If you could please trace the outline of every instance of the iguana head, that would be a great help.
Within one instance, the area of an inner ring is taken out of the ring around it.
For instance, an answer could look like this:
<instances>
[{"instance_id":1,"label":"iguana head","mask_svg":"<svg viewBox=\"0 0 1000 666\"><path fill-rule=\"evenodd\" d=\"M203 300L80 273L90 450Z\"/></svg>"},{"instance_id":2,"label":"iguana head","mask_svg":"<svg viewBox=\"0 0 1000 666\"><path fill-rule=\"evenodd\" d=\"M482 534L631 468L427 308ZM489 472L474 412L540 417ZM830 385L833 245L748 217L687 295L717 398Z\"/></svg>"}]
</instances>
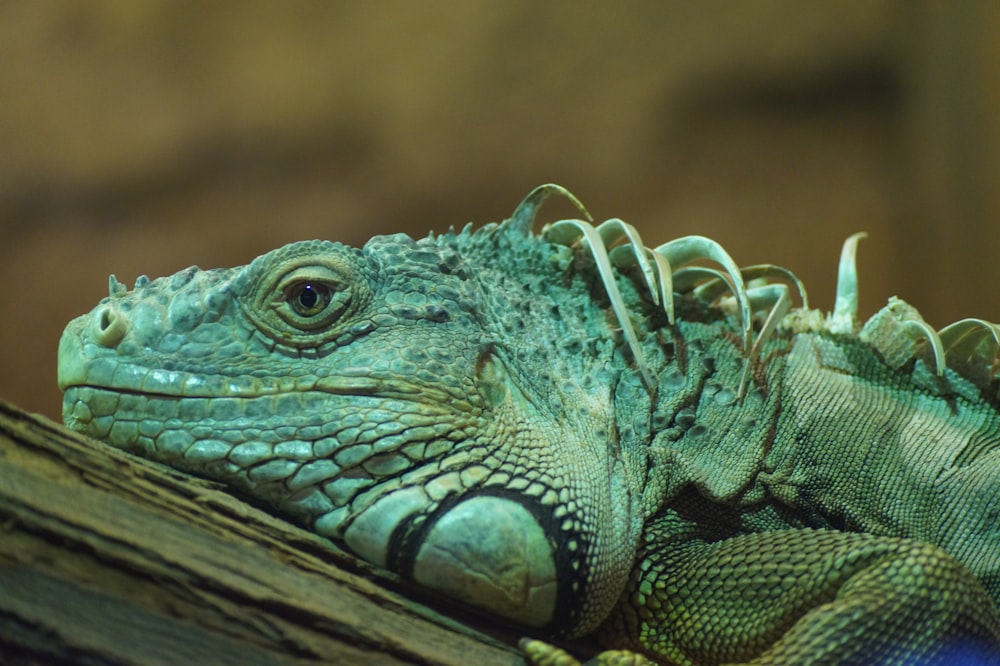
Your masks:
<instances>
[{"instance_id":1,"label":"iguana head","mask_svg":"<svg viewBox=\"0 0 1000 666\"><path fill-rule=\"evenodd\" d=\"M569 634L589 631L619 597L640 529L612 418L609 359L614 348L601 313L585 315L568 299L559 309L544 291L560 289L568 250L548 245L521 228L494 227L416 241L401 235L374 238L361 249L324 241L297 242L259 257L246 267L205 271L193 267L161 280L138 279L132 291L111 277L109 296L88 314L70 322L59 345L59 375L65 422L72 428L157 461L227 482L343 544L365 559L458 598L529 625ZM579 356L587 352L593 371L581 378ZM590 295L581 286L576 296L589 304Z\"/></svg>"}]
</instances>

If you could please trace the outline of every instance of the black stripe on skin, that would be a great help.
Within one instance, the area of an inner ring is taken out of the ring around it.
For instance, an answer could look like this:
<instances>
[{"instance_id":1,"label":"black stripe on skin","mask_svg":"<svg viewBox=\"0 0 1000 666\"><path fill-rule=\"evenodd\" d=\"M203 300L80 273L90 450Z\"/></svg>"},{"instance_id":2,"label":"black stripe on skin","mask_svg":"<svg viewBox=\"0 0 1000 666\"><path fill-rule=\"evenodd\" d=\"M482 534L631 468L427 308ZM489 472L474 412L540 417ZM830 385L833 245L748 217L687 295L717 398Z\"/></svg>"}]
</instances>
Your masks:
<instances>
[{"instance_id":1,"label":"black stripe on skin","mask_svg":"<svg viewBox=\"0 0 1000 666\"><path fill-rule=\"evenodd\" d=\"M493 497L517 503L531 514L543 529L554 555L557 583L557 598L552 620L541 629L553 635L570 634L581 620L580 614L588 591L589 571L586 557L590 544L584 533L575 530L563 531L560 526L569 516L560 519L553 516L554 506L543 506L536 498L511 490L500 488L481 488L464 494L448 496L429 514L415 514L396 526L389 540L386 567L413 581L417 557L432 529L441 518L464 502L479 497ZM574 540L577 545L574 550L569 547ZM573 569L573 562L578 562L577 569Z\"/></svg>"}]
</instances>

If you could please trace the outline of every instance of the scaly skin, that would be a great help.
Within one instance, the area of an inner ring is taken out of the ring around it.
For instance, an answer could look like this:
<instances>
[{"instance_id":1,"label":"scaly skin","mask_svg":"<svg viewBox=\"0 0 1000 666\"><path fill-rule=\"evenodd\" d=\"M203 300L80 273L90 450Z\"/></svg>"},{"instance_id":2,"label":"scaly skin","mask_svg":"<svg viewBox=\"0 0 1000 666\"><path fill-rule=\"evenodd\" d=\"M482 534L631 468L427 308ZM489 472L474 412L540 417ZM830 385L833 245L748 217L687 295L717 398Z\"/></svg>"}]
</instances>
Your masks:
<instances>
[{"instance_id":1,"label":"scaly skin","mask_svg":"<svg viewBox=\"0 0 1000 666\"><path fill-rule=\"evenodd\" d=\"M290 244L237 269L204 271L194 268L128 289L112 278L109 298L67 326L59 348L59 378L68 426L155 460L230 483L378 565L527 626L531 634L575 636L596 632L604 644L625 650L602 655L606 663L642 663L633 651L676 664L943 663L961 658L1000 663L1000 418L995 397L950 369L935 377L912 342L896 345L899 301L870 322L863 334L836 333L798 310L748 358L738 322L691 295L680 297L673 325L631 272L614 276L640 347L625 346L589 253L550 243L529 231L533 208L504 223L415 241L401 235L374 238L361 249L320 241ZM537 663L567 663L565 654L530 641L524 650Z\"/></svg>"}]
</instances>

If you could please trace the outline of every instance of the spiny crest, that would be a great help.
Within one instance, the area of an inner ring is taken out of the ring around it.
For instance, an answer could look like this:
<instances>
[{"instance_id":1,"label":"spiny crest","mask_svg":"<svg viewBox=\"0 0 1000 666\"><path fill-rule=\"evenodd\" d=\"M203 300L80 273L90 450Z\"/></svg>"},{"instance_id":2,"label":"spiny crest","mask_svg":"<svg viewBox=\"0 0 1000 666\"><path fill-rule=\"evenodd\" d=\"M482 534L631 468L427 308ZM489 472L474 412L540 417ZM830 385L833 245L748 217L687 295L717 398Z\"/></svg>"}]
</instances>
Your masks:
<instances>
[{"instance_id":1,"label":"spiny crest","mask_svg":"<svg viewBox=\"0 0 1000 666\"><path fill-rule=\"evenodd\" d=\"M929 344L935 372L940 377L948 366L982 386L996 379L1000 367L1000 326L980 319L963 319L937 332L910 306L900 310L897 298L860 328L857 322L858 296L856 249L865 232L853 234L844 242L839 265L835 307L824 322L809 307L805 286L794 273L783 267L766 263L740 268L720 244L710 238L694 235L675 239L652 249L645 246L634 226L614 217L594 226L592 216L576 197L560 185L546 184L533 189L504 224L511 232L530 235L540 206L554 194L564 197L583 213L587 220L565 219L545 226L540 237L553 243L582 248L591 254L623 335L647 390L656 386L652 372L646 362L612 267L636 266L652 302L663 309L670 324L675 322L674 294L690 293L700 301L735 311L742 332L745 363L740 385L740 398L745 393L753 365L764 343L781 327L793 330L820 329L836 334L857 335L874 346L884 356L891 355L901 336L915 345L906 352L906 360L917 355L916 344ZM791 309L790 284L803 302L793 318L786 318ZM755 316L762 322L755 337L752 326ZM691 264L703 261L714 263L722 269Z\"/></svg>"}]
</instances>

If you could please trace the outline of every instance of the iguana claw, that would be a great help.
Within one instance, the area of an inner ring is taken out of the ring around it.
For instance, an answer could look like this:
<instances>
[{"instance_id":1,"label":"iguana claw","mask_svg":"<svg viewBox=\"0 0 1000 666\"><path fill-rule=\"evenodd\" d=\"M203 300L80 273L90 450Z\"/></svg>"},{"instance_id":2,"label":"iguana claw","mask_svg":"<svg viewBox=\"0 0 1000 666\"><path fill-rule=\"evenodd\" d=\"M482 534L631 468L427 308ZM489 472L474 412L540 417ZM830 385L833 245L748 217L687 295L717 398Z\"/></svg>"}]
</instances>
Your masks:
<instances>
[{"instance_id":1,"label":"iguana claw","mask_svg":"<svg viewBox=\"0 0 1000 666\"><path fill-rule=\"evenodd\" d=\"M608 650L600 653L583 664L565 651L542 641L531 639L522 639L519 643L519 647L523 652L528 663L534 666L655 666L654 662L642 655L628 650Z\"/></svg>"}]
</instances>

